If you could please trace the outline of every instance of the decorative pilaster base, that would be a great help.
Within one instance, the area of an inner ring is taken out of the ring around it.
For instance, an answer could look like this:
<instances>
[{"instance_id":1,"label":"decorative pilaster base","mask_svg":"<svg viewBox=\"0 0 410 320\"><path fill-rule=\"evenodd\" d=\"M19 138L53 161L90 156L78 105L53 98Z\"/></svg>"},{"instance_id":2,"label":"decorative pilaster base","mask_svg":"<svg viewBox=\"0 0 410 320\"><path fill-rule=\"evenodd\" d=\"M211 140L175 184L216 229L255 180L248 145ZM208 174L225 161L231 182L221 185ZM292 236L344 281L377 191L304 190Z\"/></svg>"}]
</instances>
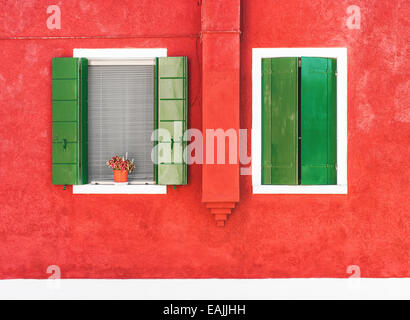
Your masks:
<instances>
[{"instance_id":1,"label":"decorative pilaster base","mask_svg":"<svg viewBox=\"0 0 410 320\"><path fill-rule=\"evenodd\" d=\"M218 227L224 227L227 220L232 211L235 206L235 202L209 202L211 203L206 203L206 206L211 212L214 216Z\"/></svg>"}]
</instances>

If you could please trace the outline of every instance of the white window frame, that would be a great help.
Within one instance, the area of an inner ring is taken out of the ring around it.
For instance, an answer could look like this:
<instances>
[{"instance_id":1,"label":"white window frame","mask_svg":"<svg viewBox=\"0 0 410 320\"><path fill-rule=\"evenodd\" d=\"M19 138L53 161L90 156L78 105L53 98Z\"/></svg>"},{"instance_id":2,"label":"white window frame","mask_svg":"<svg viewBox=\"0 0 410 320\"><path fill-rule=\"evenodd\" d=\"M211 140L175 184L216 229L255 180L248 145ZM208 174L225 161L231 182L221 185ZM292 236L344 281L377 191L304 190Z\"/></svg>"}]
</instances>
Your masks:
<instances>
[{"instance_id":1,"label":"white window frame","mask_svg":"<svg viewBox=\"0 0 410 320\"><path fill-rule=\"evenodd\" d=\"M129 62L131 60L138 61L139 65L141 63L141 59L150 59L158 57L167 57L167 48L114 48L112 49L73 49L73 57L80 58L84 58L104 61L109 60L121 60ZM167 194L167 186L163 185L145 184L130 184L126 185L104 184L88 184L84 185L73 185L73 194Z\"/></svg>"},{"instance_id":2,"label":"white window frame","mask_svg":"<svg viewBox=\"0 0 410 320\"><path fill-rule=\"evenodd\" d=\"M347 48L253 48L252 55L252 176L253 194L348 194L347 171ZM261 185L261 165L262 137L261 130L262 126L261 83L261 66L262 58L293 57L302 57L300 56L313 57L337 58L337 167L337 185Z\"/></svg>"}]
</instances>

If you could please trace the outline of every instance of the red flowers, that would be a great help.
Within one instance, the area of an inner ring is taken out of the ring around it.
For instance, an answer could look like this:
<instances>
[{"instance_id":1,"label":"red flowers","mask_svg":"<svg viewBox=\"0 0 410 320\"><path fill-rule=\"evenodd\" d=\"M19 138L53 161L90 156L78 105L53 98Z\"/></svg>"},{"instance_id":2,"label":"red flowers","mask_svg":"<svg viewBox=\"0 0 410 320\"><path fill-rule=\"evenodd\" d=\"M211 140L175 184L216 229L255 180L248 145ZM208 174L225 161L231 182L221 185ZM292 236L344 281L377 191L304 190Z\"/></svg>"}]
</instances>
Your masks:
<instances>
[{"instance_id":1,"label":"red flowers","mask_svg":"<svg viewBox=\"0 0 410 320\"><path fill-rule=\"evenodd\" d=\"M133 160L124 159L124 157L116 156L113 157L113 158L107 161L106 165L114 170L125 170L129 172L131 172L133 171L135 166L133 162Z\"/></svg>"}]
</instances>

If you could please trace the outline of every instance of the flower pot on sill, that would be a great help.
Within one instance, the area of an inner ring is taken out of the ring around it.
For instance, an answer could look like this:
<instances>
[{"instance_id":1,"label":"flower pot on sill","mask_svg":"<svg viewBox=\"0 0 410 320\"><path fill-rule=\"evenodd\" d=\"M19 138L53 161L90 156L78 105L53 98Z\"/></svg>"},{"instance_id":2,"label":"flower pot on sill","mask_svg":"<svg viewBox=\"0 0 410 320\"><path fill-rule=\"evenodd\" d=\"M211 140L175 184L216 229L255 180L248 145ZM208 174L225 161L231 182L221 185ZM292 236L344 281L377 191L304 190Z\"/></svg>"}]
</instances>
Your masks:
<instances>
[{"instance_id":1,"label":"flower pot on sill","mask_svg":"<svg viewBox=\"0 0 410 320\"><path fill-rule=\"evenodd\" d=\"M113 170L114 180L114 182L118 182L120 183L127 182L128 176L128 171L126 170Z\"/></svg>"}]
</instances>

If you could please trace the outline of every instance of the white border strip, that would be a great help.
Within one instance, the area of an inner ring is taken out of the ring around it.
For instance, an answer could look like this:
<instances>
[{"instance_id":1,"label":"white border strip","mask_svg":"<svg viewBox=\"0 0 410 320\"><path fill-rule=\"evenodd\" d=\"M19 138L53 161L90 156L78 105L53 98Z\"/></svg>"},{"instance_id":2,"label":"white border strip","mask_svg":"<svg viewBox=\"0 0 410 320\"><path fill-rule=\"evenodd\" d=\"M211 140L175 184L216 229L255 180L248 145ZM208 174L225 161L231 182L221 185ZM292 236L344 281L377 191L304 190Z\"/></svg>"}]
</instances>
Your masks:
<instances>
[{"instance_id":1,"label":"white border strip","mask_svg":"<svg viewBox=\"0 0 410 320\"><path fill-rule=\"evenodd\" d=\"M347 194L347 185L325 185L327 186L319 185L260 185L253 185L253 193L256 194Z\"/></svg>"},{"instance_id":2,"label":"white border strip","mask_svg":"<svg viewBox=\"0 0 410 320\"><path fill-rule=\"evenodd\" d=\"M211 300L296 299L410 299L410 278L382 279L357 278L339 279L322 279L225 279L217 279L179 280L175 279L159 280L144 279L126 280L74 279L52 280L0 280L0 299L114 299L118 300L127 299L153 300L157 299L166 300L195 300L204 299Z\"/></svg>"},{"instance_id":3,"label":"white border strip","mask_svg":"<svg viewBox=\"0 0 410 320\"><path fill-rule=\"evenodd\" d=\"M167 48L115 48L113 49L73 49L73 57L81 58L93 59L97 61L106 60L133 60L137 63L141 63L141 59L146 59L151 62L153 58L160 57L167 57ZM161 185L102 185L89 184L85 185L73 185L73 194L167 194L167 186Z\"/></svg>"},{"instance_id":4,"label":"white border strip","mask_svg":"<svg viewBox=\"0 0 410 320\"><path fill-rule=\"evenodd\" d=\"M252 57L252 181L254 194L347 194L348 190L347 185L347 48L253 48ZM333 186L326 185L320 186L283 186L261 185L261 153L262 143L261 130L262 126L261 109L261 58L289 57L301 57L299 56L322 57L336 58L338 74L337 79L337 163L338 167L337 174L337 185Z\"/></svg>"}]
</instances>

